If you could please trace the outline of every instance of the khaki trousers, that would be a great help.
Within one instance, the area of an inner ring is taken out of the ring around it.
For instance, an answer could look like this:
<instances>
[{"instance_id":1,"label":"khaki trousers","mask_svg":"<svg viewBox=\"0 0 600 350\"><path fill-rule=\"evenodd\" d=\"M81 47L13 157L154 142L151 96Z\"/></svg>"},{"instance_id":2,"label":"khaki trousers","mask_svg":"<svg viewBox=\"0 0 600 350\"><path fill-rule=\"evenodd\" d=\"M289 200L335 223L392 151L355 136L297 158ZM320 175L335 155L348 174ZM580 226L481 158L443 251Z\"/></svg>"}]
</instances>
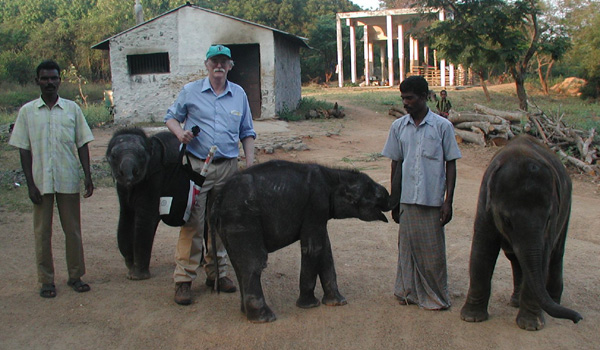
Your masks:
<instances>
[{"instance_id":1,"label":"khaki trousers","mask_svg":"<svg viewBox=\"0 0 600 350\"><path fill-rule=\"evenodd\" d=\"M197 270L203 262L201 261L204 242L204 234L206 214L210 215L210 206L214 198L215 193L225 184L226 180L238 171L237 159L234 158L211 164L204 183L197 197L196 202L189 219L181 228L176 248L175 257L176 266L173 277L176 283L193 281L197 276ZM217 258L219 270L219 278L227 276L229 268L228 256L219 236L216 236ZM210 228L210 224L206 244L207 252L204 256L204 267L208 279L216 279L216 272L212 255ZM190 157L192 168L199 174L204 162L194 157Z\"/></svg>"},{"instance_id":2,"label":"khaki trousers","mask_svg":"<svg viewBox=\"0 0 600 350\"><path fill-rule=\"evenodd\" d=\"M50 284L54 283L54 268L52 250L52 227L54 204L55 198L63 231L65 235L66 253L66 257L69 279L73 280L78 279L85 274L85 270L84 255L82 243L80 217L80 194L65 194L58 193L54 194L46 194L42 196L42 203L38 205L34 204L33 213L33 224L34 228L38 281L43 284Z\"/></svg>"}]
</instances>

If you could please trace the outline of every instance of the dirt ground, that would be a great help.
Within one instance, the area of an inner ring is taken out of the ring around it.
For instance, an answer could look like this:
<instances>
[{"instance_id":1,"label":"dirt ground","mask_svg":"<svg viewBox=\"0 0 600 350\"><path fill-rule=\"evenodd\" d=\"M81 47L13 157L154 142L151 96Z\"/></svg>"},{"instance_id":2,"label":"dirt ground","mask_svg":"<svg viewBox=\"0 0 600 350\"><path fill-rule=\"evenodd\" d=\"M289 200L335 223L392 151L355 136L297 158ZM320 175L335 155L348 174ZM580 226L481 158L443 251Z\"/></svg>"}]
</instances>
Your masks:
<instances>
[{"instance_id":1,"label":"dirt ground","mask_svg":"<svg viewBox=\"0 0 600 350\"><path fill-rule=\"evenodd\" d=\"M482 175L495 149L460 145L464 156L459 162L453 219L446 228L449 283L453 304L449 311L424 311L415 306L399 306L393 295L397 256L397 224L380 222L368 223L353 219L330 220L329 227L340 290L349 303L340 307L322 306L308 310L297 308L300 251L298 243L271 254L262 280L267 301L279 318L272 324L252 324L247 322L239 307L239 294L212 293L204 284L204 274L193 284L194 304L184 307L173 303L174 287L172 281L174 247L178 236L178 229L161 224L156 235L151 266L152 278L144 281L127 281L125 264L117 249L116 234L118 203L114 188L98 188L90 199L82 200L84 239L87 270L84 280L91 285L92 292L78 294L67 287L63 237L59 222L55 218L54 251L58 296L54 299L39 298L34 261L31 214L0 213L0 349L476 349L598 349L600 314L600 246L599 227L600 189L597 182L574 176L573 206L565 262L565 286L562 303L580 312L585 318L578 324L546 316L546 328L537 332L522 331L515 323L517 310L508 306L513 283L507 259L501 254L495 271L489 321L474 324L460 321L460 312L468 287L468 261L477 196ZM273 154L257 153L257 161L262 162L275 158L345 167L356 166L389 189L389 160L375 156L383 147L392 118L344 102L347 117L342 120L324 120L283 123L256 122L260 142L280 135L297 135L310 149L306 151L277 151ZM93 161L100 162L113 129L96 129L91 149ZM318 285L317 296L323 295Z\"/></svg>"}]
</instances>

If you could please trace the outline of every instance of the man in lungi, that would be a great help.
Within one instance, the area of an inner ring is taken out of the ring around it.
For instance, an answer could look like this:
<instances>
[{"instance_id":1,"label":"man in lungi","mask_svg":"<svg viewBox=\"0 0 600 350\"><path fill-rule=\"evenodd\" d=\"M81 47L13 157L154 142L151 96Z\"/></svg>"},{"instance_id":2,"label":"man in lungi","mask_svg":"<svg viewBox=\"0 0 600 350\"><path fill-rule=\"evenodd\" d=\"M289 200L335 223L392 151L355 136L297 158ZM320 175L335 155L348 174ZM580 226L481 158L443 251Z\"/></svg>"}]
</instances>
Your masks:
<instances>
[{"instance_id":1,"label":"man in lungi","mask_svg":"<svg viewBox=\"0 0 600 350\"><path fill-rule=\"evenodd\" d=\"M401 305L415 304L422 308L430 310L444 310L451 306L447 283L447 273L444 226L452 219L452 207L456 178L456 159L461 158L452 123L431 111L426 104L429 89L427 81L422 76L411 76L403 81L400 85L401 96L404 107L408 114L394 121L391 127L382 154L391 159L392 187L402 185L399 204L392 213L394 219L399 225L399 252L397 274L394 293Z\"/></svg>"}]
</instances>

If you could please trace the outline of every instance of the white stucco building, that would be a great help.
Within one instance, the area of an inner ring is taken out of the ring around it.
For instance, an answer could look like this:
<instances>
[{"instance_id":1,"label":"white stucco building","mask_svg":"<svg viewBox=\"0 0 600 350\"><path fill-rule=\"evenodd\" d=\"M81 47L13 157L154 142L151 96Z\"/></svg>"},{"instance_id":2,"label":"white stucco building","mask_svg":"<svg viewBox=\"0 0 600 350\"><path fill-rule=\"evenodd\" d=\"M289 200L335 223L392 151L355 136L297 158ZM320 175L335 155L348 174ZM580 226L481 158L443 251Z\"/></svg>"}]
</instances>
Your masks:
<instances>
[{"instance_id":1,"label":"white stucco building","mask_svg":"<svg viewBox=\"0 0 600 350\"><path fill-rule=\"evenodd\" d=\"M300 47L308 48L306 39L269 27L192 5L188 3L109 38L93 46L94 49L109 50L112 79L113 99L115 107L115 122L125 124L147 121L161 121L182 87L189 82L205 77L207 73L204 63L206 52L211 45L221 44L230 48L235 65L227 78L242 86L247 93L254 119L276 118L277 113L285 108L294 110L301 98Z\"/></svg>"}]
</instances>

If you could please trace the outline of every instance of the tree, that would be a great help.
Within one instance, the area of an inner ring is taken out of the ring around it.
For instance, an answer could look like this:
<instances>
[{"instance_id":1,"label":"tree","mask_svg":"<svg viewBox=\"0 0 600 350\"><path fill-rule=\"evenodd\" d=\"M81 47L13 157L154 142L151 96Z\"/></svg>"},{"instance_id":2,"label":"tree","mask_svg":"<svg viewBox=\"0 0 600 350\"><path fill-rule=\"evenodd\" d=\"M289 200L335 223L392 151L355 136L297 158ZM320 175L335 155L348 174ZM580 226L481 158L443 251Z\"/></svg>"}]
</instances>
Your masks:
<instances>
[{"instance_id":1,"label":"tree","mask_svg":"<svg viewBox=\"0 0 600 350\"><path fill-rule=\"evenodd\" d=\"M600 98L600 3L594 0L566 0L560 3L565 14L564 22L572 38L573 42L572 48L566 55L566 59L573 67L576 73L588 81L581 92L583 98Z\"/></svg>"},{"instance_id":2,"label":"tree","mask_svg":"<svg viewBox=\"0 0 600 350\"><path fill-rule=\"evenodd\" d=\"M310 64L309 64L312 68L317 70L318 74L324 74L324 79L327 84L335 72L335 68L337 61L336 23L334 14L328 16L323 16L318 19L316 26L309 34L311 45L314 51L308 57ZM344 33L343 38L348 37Z\"/></svg>"},{"instance_id":3,"label":"tree","mask_svg":"<svg viewBox=\"0 0 600 350\"><path fill-rule=\"evenodd\" d=\"M50 58L54 59L62 66L66 67L72 64L77 68L80 75L91 81L110 79L109 56L105 51L91 50L91 46L135 25L133 6L135 1L97 0L0 0L0 53L3 53L2 62L18 68L10 71L10 79L17 81L31 81L22 67L30 67L31 63ZM325 15L333 15L338 12L356 11L361 9L348 0L195 0L195 5L265 25L297 35L307 37L316 26L319 17ZM183 4L183 0L143 0L145 20L151 19ZM1 67L5 73L8 66ZM306 63L303 59L303 70Z\"/></svg>"},{"instance_id":4,"label":"tree","mask_svg":"<svg viewBox=\"0 0 600 350\"><path fill-rule=\"evenodd\" d=\"M24 84L32 82L35 76L34 65L30 56L24 51L4 50L0 52L0 81L7 82L15 82L19 84Z\"/></svg>"},{"instance_id":5,"label":"tree","mask_svg":"<svg viewBox=\"0 0 600 350\"><path fill-rule=\"evenodd\" d=\"M491 0L474 0L468 1L446 0L420 0L419 5L423 7L442 8L450 14L450 19L432 27L427 31L434 41L433 48L439 48L442 53L459 57L466 51L472 51L479 59L488 60L493 64L499 61L504 62L514 80L520 108L527 111L527 93L525 87L528 66L538 47L540 34L539 25L539 18L540 12L538 0L519 0L515 1ZM445 48L452 47L453 51Z\"/></svg>"},{"instance_id":6,"label":"tree","mask_svg":"<svg viewBox=\"0 0 600 350\"><path fill-rule=\"evenodd\" d=\"M539 48L535 55L536 57L537 65L536 69L543 92L547 95L549 94L548 83L554 64L563 57L572 44L568 35L558 27L547 26L540 37L540 41ZM543 67L547 67L545 73L543 71Z\"/></svg>"},{"instance_id":7,"label":"tree","mask_svg":"<svg viewBox=\"0 0 600 350\"><path fill-rule=\"evenodd\" d=\"M414 4L415 6L415 0L380 0L379 2L379 6L380 8L391 9L408 8L413 7Z\"/></svg>"}]
</instances>

